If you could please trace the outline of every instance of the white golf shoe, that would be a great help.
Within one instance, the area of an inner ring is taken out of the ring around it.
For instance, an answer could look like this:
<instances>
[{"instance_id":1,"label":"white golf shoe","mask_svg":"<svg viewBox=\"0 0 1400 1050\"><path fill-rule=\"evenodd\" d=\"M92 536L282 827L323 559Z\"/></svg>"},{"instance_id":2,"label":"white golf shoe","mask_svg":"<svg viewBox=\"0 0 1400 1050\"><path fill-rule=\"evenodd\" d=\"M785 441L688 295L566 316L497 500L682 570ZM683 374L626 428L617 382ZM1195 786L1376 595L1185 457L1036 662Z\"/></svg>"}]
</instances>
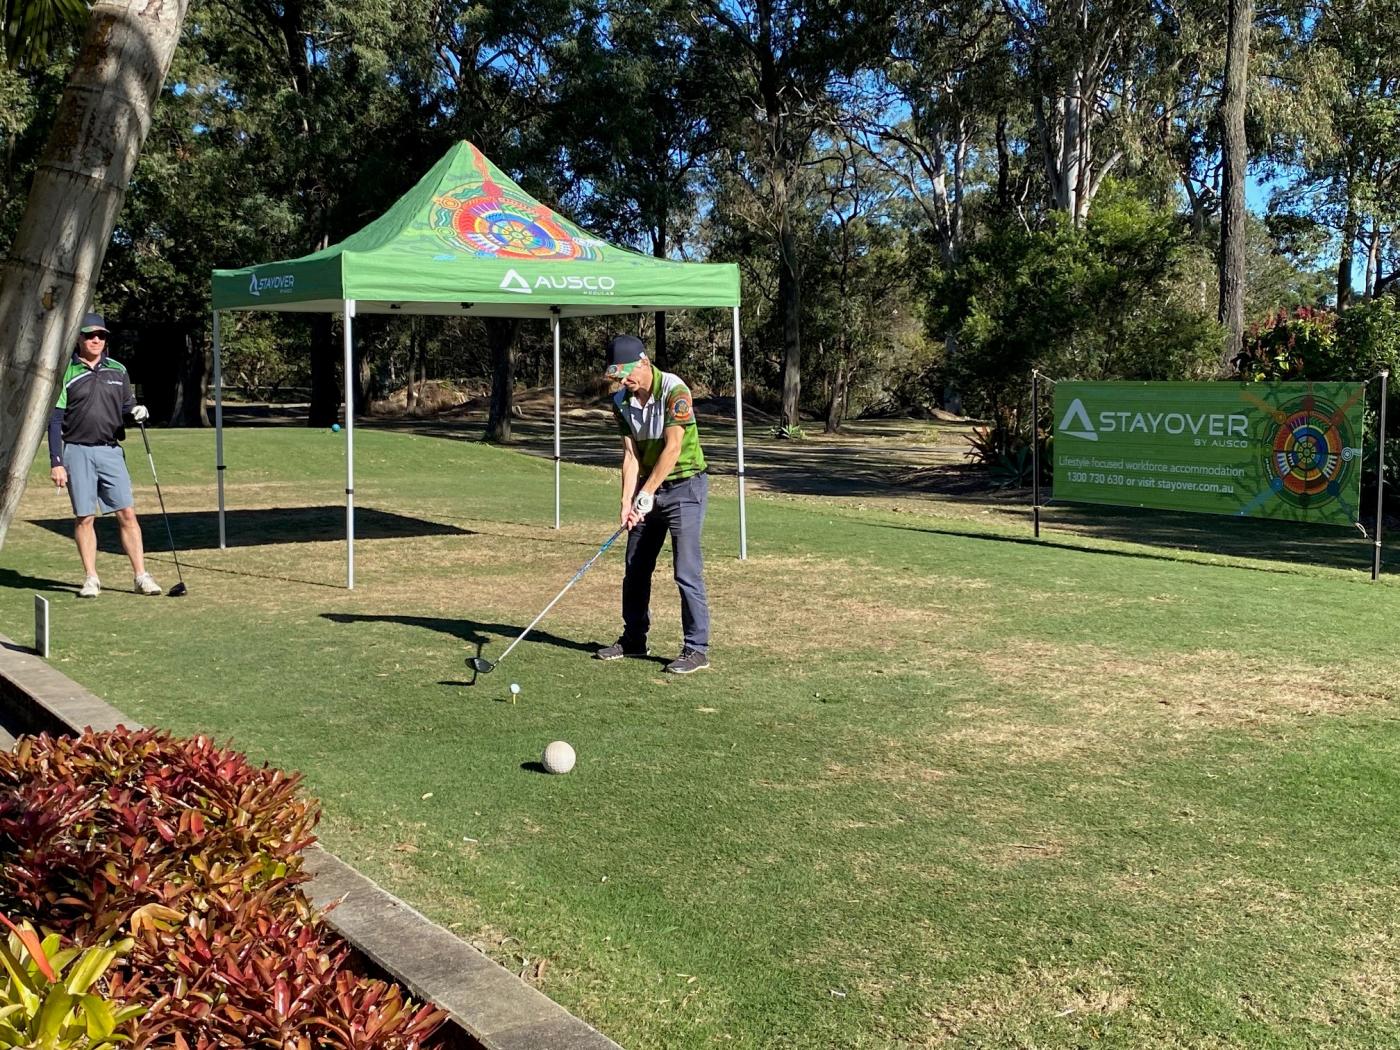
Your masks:
<instances>
[{"instance_id":1,"label":"white golf shoe","mask_svg":"<svg viewBox=\"0 0 1400 1050\"><path fill-rule=\"evenodd\" d=\"M149 572L144 572L139 575L135 576L133 581L134 589L138 594L153 596L163 594L162 589Z\"/></svg>"},{"instance_id":2,"label":"white golf shoe","mask_svg":"<svg viewBox=\"0 0 1400 1050\"><path fill-rule=\"evenodd\" d=\"M100 595L101 586L99 578L94 575L85 577L81 587L78 592L78 596L82 598L95 598Z\"/></svg>"}]
</instances>

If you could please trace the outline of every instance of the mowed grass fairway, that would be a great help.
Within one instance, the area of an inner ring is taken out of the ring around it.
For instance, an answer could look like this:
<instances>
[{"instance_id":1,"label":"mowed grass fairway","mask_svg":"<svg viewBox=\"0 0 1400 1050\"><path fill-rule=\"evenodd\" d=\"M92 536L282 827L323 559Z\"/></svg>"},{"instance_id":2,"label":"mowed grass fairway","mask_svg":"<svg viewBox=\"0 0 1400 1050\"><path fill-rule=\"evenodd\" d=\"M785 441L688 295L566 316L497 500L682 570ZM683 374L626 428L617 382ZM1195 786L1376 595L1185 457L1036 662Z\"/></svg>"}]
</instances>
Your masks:
<instances>
[{"instance_id":1,"label":"mowed grass fairway","mask_svg":"<svg viewBox=\"0 0 1400 1050\"><path fill-rule=\"evenodd\" d=\"M467 655L497 656L615 527L616 474L601 468L565 467L563 530L552 531L552 464L474 443L367 430L357 433L357 502L365 511L354 592L343 591L343 434L259 428L227 435L231 549L215 548L212 433L151 432L191 591L183 600L137 598L120 557L102 553L103 597L80 602L66 499L48 487L43 456L0 560L0 631L28 643L33 591L54 601L55 665L139 720L183 733L206 732L305 776L326 809L321 834L329 847L628 1047L1371 1047L1400 1044L1400 650L1395 643L1400 584L1340 570L1197 555L1051 533L1037 546L1025 523L949 501L752 499L749 561L738 562L734 479L715 479L706 538L716 669L674 680L654 662L595 663L587 649L617 636L621 549L612 550L496 672L468 688ZM154 572L167 587L175 578L139 438L127 444ZM658 571L654 648L673 656L680 635L674 585ZM554 738L573 742L580 765L555 778L529 768ZM115 550L113 522L102 522L103 548Z\"/></svg>"}]
</instances>

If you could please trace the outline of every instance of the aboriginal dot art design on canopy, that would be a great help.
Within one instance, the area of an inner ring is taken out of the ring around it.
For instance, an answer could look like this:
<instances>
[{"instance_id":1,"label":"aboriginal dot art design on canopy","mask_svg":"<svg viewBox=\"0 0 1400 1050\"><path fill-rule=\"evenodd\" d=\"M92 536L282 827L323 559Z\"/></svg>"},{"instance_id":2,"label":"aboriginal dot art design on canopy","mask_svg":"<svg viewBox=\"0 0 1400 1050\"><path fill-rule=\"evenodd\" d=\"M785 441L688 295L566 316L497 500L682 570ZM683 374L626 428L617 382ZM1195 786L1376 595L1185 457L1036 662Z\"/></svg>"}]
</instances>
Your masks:
<instances>
[{"instance_id":1,"label":"aboriginal dot art design on canopy","mask_svg":"<svg viewBox=\"0 0 1400 1050\"><path fill-rule=\"evenodd\" d=\"M510 188L503 188L491 178L484 158L473 146L472 161L481 179L451 188L435 197L429 223L433 231L452 248L479 256L526 261L594 260L600 258L599 242L567 228L550 209Z\"/></svg>"}]
</instances>

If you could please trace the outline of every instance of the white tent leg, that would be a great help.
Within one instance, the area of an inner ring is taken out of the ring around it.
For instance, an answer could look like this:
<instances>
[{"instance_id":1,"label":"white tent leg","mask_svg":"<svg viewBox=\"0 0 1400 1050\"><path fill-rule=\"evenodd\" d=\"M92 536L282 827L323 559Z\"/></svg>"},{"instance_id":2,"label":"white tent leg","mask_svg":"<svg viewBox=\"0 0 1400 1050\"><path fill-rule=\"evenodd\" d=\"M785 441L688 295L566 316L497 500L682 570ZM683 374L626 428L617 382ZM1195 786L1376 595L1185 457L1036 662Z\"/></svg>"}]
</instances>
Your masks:
<instances>
[{"instance_id":1,"label":"white tent leg","mask_svg":"<svg viewBox=\"0 0 1400 1050\"><path fill-rule=\"evenodd\" d=\"M212 311L212 338L216 441L216 470L218 505L218 523L219 549L226 549L225 502L223 443L222 377L221 370L221 340L219 311ZM204 410L201 403L201 416Z\"/></svg>"},{"instance_id":2,"label":"white tent leg","mask_svg":"<svg viewBox=\"0 0 1400 1050\"><path fill-rule=\"evenodd\" d=\"M557 531L561 526L561 437L560 406L561 400L560 359L560 315L558 307L554 307L551 317L553 344L554 396L554 458L555 506L554 527Z\"/></svg>"},{"instance_id":3,"label":"white tent leg","mask_svg":"<svg viewBox=\"0 0 1400 1050\"><path fill-rule=\"evenodd\" d=\"M353 392L353 338L352 331L356 300L343 300L343 332L344 428L346 439L346 497L347 589L354 589L354 415Z\"/></svg>"},{"instance_id":4,"label":"white tent leg","mask_svg":"<svg viewBox=\"0 0 1400 1050\"><path fill-rule=\"evenodd\" d=\"M223 550L229 545L224 534L224 370L218 343L218 312L216 308L214 316L214 475L218 480L218 549ZM204 405L199 405L200 414L204 412Z\"/></svg>"},{"instance_id":5,"label":"white tent leg","mask_svg":"<svg viewBox=\"0 0 1400 1050\"><path fill-rule=\"evenodd\" d=\"M739 556L740 560L747 560L747 548L745 494L745 479L742 400L740 314L739 307L734 307L733 312L733 340L737 450L737 466L740 537Z\"/></svg>"}]
</instances>

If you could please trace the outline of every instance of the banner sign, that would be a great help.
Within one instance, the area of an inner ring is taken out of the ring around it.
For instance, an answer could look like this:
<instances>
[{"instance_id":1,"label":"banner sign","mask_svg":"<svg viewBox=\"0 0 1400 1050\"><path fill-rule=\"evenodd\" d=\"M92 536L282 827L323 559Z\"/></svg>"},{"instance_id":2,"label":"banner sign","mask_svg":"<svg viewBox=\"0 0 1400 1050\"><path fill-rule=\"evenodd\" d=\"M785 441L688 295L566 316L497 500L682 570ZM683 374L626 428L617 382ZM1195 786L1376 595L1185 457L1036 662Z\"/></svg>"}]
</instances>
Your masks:
<instances>
[{"instance_id":1,"label":"banner sign","mask_svg":"<svg viewBox=\"0 0 1400 1050\"><path fill-rule=\"evenodd\" d=\"M1054 400L1054 496L1056 500L1349 525L1359 521L1364 385L1359 383L1106 382L1100 383L1063 382L1056 384Z\"/></svg>"}]
</instances>

